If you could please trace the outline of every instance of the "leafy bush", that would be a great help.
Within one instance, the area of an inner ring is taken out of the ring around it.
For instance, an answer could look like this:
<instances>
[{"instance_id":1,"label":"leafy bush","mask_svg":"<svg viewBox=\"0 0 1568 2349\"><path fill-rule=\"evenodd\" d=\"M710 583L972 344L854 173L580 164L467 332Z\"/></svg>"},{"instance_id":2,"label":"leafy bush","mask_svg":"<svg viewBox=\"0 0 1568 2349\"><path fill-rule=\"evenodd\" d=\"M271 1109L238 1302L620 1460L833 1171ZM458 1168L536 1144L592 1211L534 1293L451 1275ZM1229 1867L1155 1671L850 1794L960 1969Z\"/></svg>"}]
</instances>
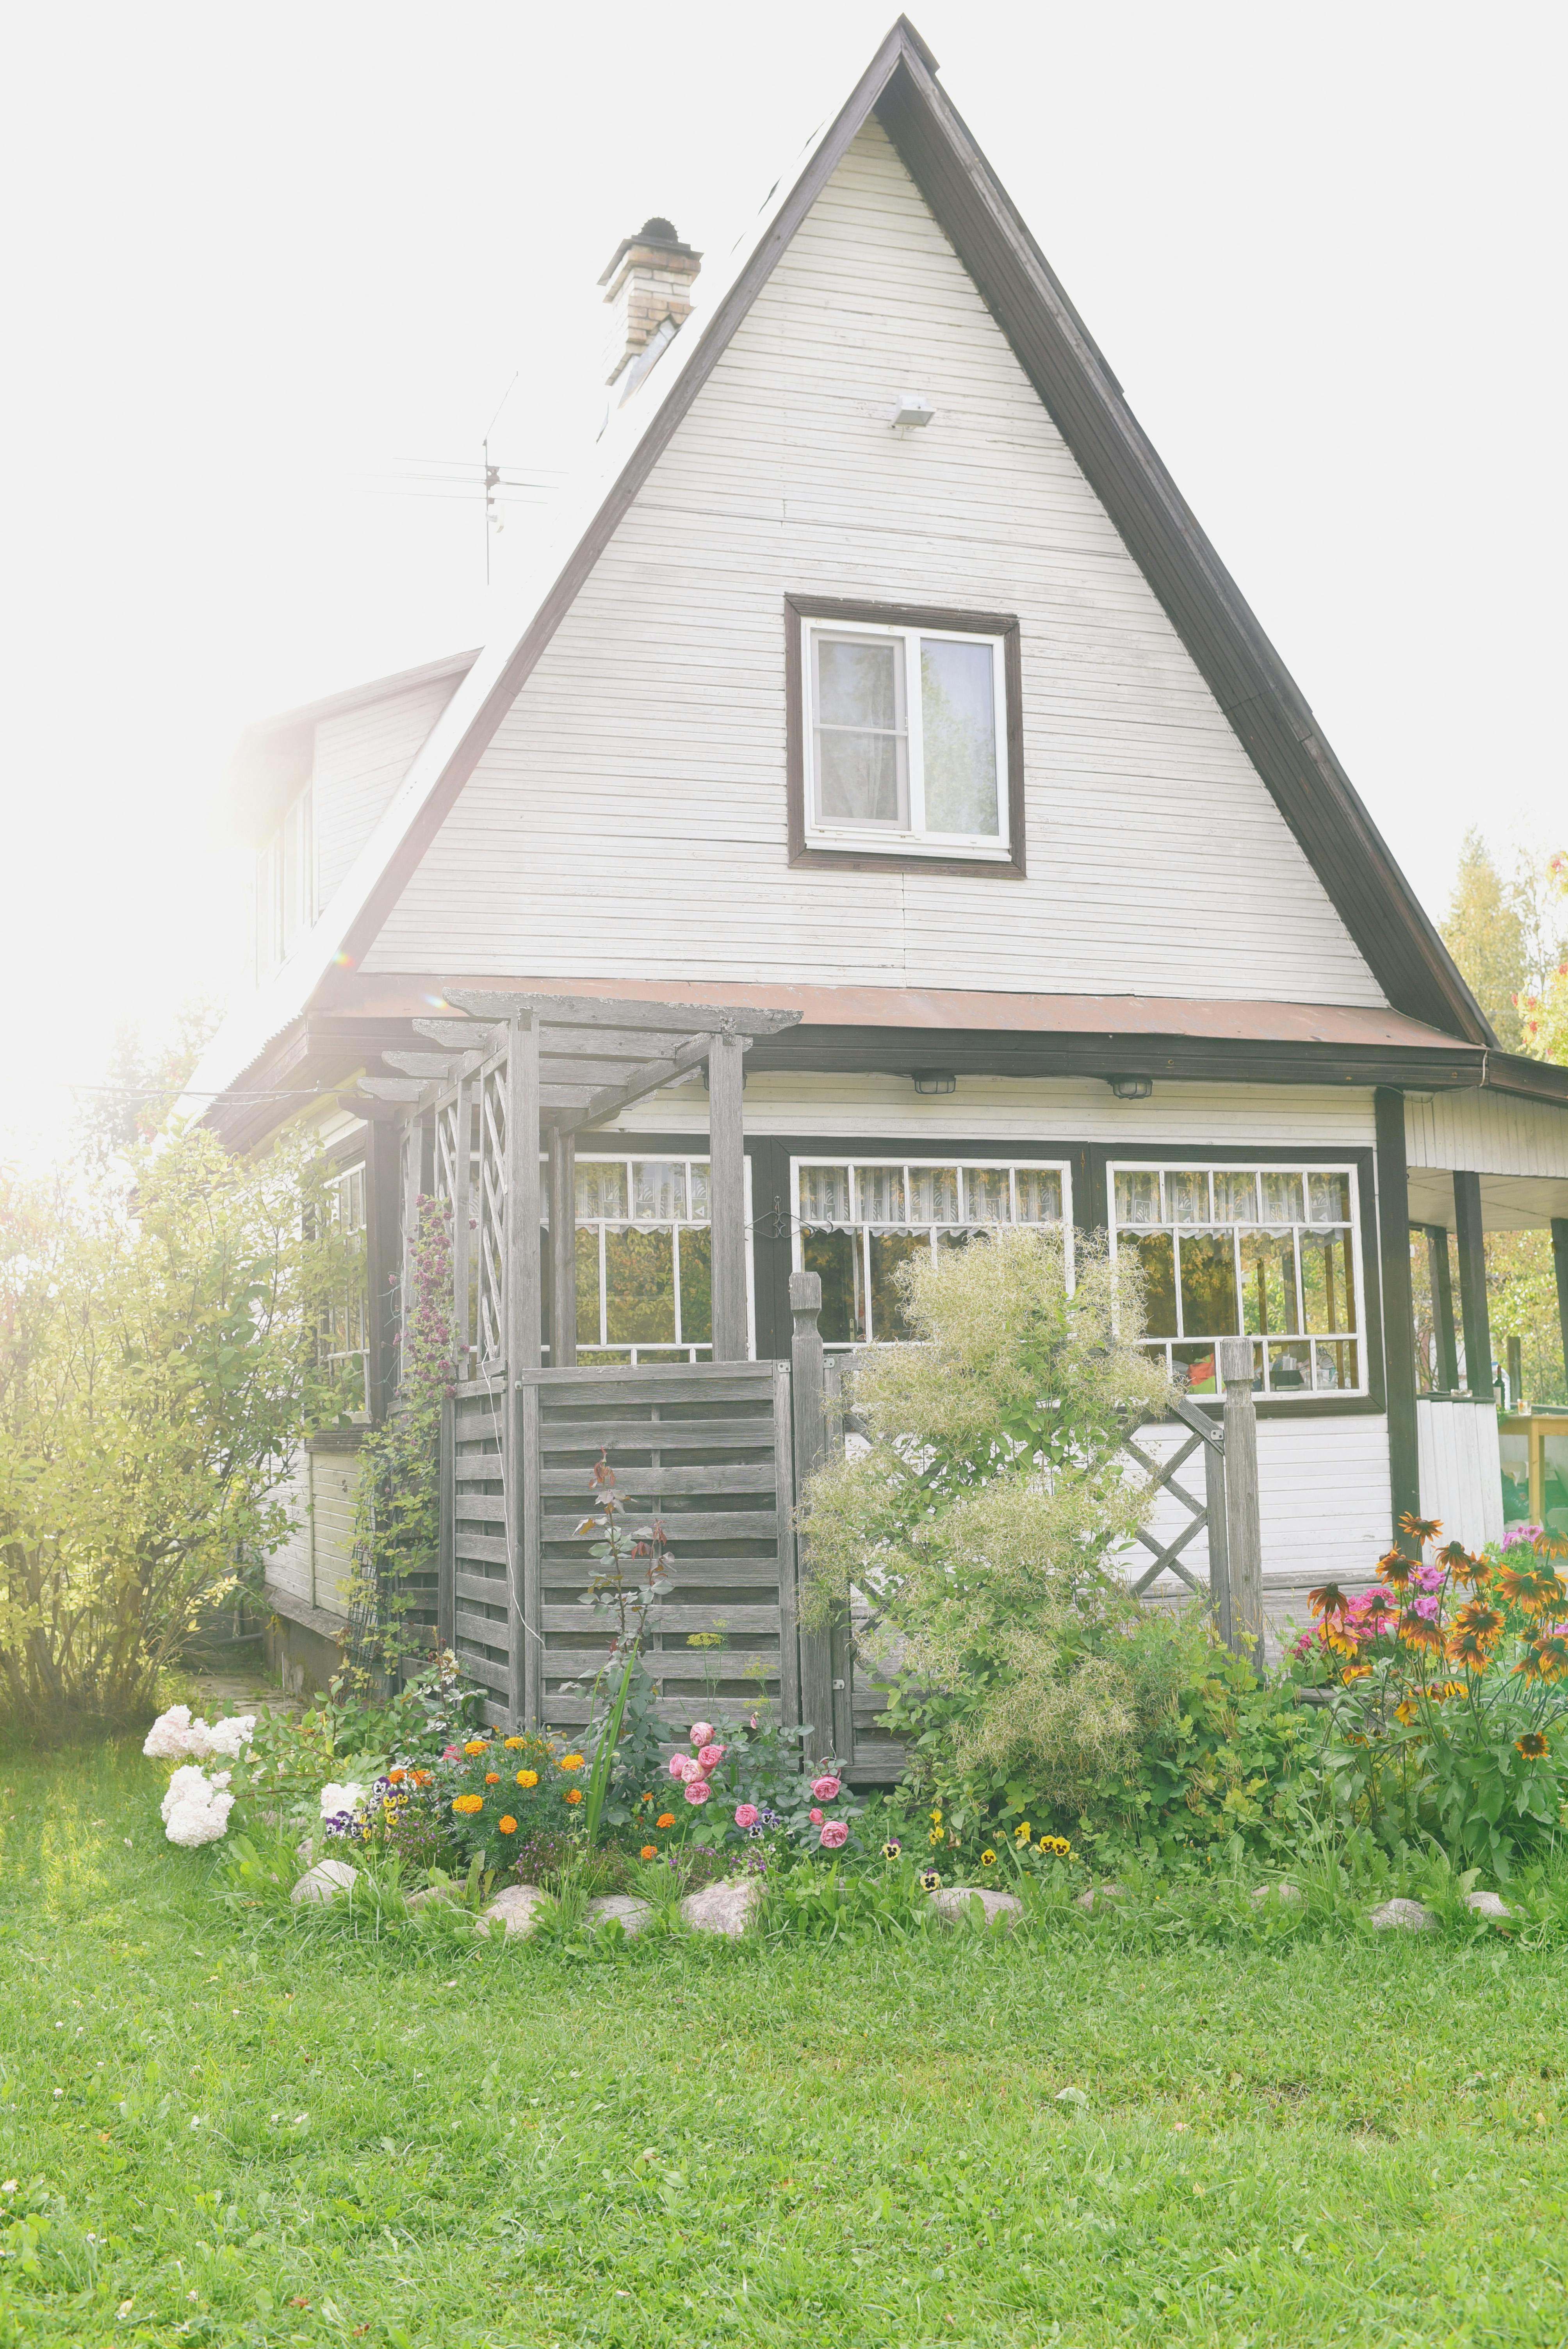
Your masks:
<instances>
[{"instance_id":1,"label":"leafy bush","mask_svg":"<svg viewBox=\"0 0 1568 2349\"><path fill-rule=\"evenodd\" d=\"M160 1674L188 1638L202 1608L233 1586L242 1558L276 1546L291 1526L281 1492L294 1444L310 1420L335 1416L338 1392L317 1362L317 1318L339 1279L340 1245L313 1210L318 1170L302 1145L284 1143L257 1164L231 1158L210 1133L196 1132L171 1138L139 1163L134 1196L105 1178L83 1185L0 1183L0 1712L28 1733L126 1725L149 1706Z\"/></svg>"}]
</instances>

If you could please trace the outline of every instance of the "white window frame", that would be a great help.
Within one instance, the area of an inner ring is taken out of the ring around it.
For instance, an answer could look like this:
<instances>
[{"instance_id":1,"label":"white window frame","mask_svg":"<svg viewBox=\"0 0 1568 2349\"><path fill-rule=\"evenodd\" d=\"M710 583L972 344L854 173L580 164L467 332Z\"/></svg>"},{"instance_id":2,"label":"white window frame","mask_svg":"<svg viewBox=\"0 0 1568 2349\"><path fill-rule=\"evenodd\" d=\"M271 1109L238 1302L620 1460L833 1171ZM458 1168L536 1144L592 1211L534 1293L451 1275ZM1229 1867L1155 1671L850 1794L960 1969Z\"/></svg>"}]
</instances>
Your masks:
<instances>
[{"instance_id":1,"label":"white window frame","mask_svg":"<svg viewBox=\"0 0 1568 2349\"><path fill-rule=\"evenodd\" d=\"M866 854L966 857L1006 864L1013 860L1004 635L997 633L858 619L837 619L806 614L800 616L801 733L803 763L804 834L806 846ZM815 636L857 635L903 641L909 828L869 820L826 822L820 816ZM995 834L934 832L925 826L923 719L919 649L922 639L986 645L991 647L998 829Z\"/></svg>"},{"instance_id":2,"label":"white window frame","mask_svg":"<svg viewBox=\"0 0 1568 2349\"><path fill-rule=\"evenodd\" d=\"M313 790L308 782L289 804L271 836L255 854L255 978L262 983L278 969L314 925L317 913Z\"/></svg>"},{"instance_id":3,"label":"white window frame","mask_svg":"<svg viewBox=\"0 0 1568 2349\"><path fill-rule=\"evenodd\" d=\"M698 1217L688 1214L670 1218L627 1216L624 1217L574 1217L574 1231L594 1230L597 1237L599 1338L575 1341L579 1365L604 1362L615 1368L625 1356L633 1366L646 1359L667 1362L679 1354L691 1363L714 1360L711 1338L707 1340L614 1341L607 1335L608 1307L604 1239L607 1230L712 1230L711 1214ZM685 1165L688 1211L691 1200L691 1169L711 1169L707 1153L694 1153L676 1144L668 1147L577 1152L574 1164L579 1170L590 1165L614 1164L624 1170L628 1205L634 1204L632 1170L637 1163L658 1162ZM750 1209L750 1160L744 1162L746 1234L746 1278L748 1325L748 1359L755 1359L755 1315L753 1300L753 1253ZM675 1281L677 1332L679 1328L679 1254L676 1250Z\"/></svg>"},{"instance_id":4,"label":"white window frame","mask_svg":"<svg viewBox=\"0 0 1568 2349\"><path fill-rule=\"evenodd\" d=\"M862 1270L870 1326L871 1276L869 1237L874 1232L930 1233L934 1256L939 1232L988 1233L1006 1228L1063 1232L1068 1288L1076 1278L1071 1161L1026 1157L989 1157L968 1153L887 1155L857 1151L852 1144L837 1153L814 1152L790 1157L792 1269L802 1270L802 1218L800 1215L800 1171L814 1166L848 1167L851 1185L851 1215L848 1225L862 1240ZM907 1195L911 1174L921 1170L956 1168L961 1175L969 1171L1008 1172L1010 1202L1016 1212L1006 1224L995 1219L973 1220L961 1216L946 1222L892 1224L860 1217L856 1167L902 1169ZM1063 1215L1058 1224L1023 1221L1016 1216L1017 1173L1050 1173L1059 1177ZM882 1344L908 1342L898 1339L877 1339L873 1327L868 1339L824 1341L826 1351L847 1352Z\"/></svg>"},{"instance_id":5,"label":"white window frame","mask_svg":"<svg viewBox=\"0 0 1568 2349\"><path fill-rule=\"evenodd\" d=\"M1297 1331L1265 1338L1241 1329L1227 1334L1248 1338L1254 1349L1254 1386L1261 1398L1306 1408L1331 1399L1364 1399L1371 1392L1358 1166L1352 1160L1317 1161L1268 1158L1218 1160L1174 1156L1106 1162L1106 1197L1110 1254L1114 1262L1122 1234L1171 1233L1228 1231L1232 1234L1239 1320L1244 1318L1239 1239L1247 1231L1347 1232L1357 1311L1353 1328L1332 1333L1306 1330L1299 1239L1295 1244ZM1213 1210L1213 1175L1294 1175L1302 1185L1302 1204L1308 1212L1301 1221L1235 1223L1210 1218L1179 1223L1167 1219L1166 1175L1200 1174L1209 1178L1209 1206ZM1134 1174L1158 1176L1161 1221L1149 1225L1118 1224L1117 1176ZM1350 1219L1322 1222L1311 1218L1309 1182L1313 1175L1344 1176L1349 1191ZM1173 1374L1173 1348L1220 1343L1207 1333L1190 1338L1181 1330L1183 1317L1178 1243L1172 1263L1178 1336L1146 1338L1144 1350L1162 1356L1168 1373ZM1354 1344L1359 1379L1354 1386L1319 1381L1318 1350ZM1272 1382L1274 1350L1305 1353L1309 1378L1302 1386L1276 1386ZM1218 1377L1212 1393L1219 1398Z\"/></svg>"}]
</instances>

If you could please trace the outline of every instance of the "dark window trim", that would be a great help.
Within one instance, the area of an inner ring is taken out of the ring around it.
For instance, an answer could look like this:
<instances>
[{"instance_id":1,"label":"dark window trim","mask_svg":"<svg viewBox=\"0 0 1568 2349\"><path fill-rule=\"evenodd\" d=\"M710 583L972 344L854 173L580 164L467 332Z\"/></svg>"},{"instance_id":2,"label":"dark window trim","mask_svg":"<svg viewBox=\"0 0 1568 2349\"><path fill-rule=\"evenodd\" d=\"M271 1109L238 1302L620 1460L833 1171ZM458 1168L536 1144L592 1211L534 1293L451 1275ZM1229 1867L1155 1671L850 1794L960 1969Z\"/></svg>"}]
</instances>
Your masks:
<instances>
[{"instance_id":1,"label":"dark window trim","mask_svg":"<svg viewBox=\"0 0 1568 2349\"><path fill-rule=\"evenodd\" d=\"M784 601L786 647L787 787L789 865L811 868L968 874L1019 878L1026 876L1024 765L1019 621L1016 616L810 596L787 593ZM802 622L848 620L892 626L940 628L1002 638L1005 687L1004 730L1008 771L1009 855L1005 859L960 854L932 856L889 851L827 849L808 844L806 835L806 752L803 711Z\"/></svg>"}]
</instances>

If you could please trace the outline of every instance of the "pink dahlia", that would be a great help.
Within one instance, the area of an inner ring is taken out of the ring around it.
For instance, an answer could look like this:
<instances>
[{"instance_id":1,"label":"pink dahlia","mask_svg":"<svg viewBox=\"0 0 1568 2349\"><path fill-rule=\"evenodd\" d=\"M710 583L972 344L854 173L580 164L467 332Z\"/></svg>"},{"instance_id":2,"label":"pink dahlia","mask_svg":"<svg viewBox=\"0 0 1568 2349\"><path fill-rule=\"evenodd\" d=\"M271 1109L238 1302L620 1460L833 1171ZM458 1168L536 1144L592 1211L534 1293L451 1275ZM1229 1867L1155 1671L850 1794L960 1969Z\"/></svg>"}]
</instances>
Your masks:
<instances>
[{"instance_id":1,"label":"pink dahlia","mask_svg":"<svg viewBox=\"0 0 1568 2349\"><path fill-rule=\"evenodd\" d=\"M685 1788L685 1798L689 1804L701 1805L710 1797L711 1789L707 1781L699 1777L693 1777L686 1782Z\"/></svg>"},{"instance_id":2,"label":"pink dahlia","mask_svg":"<svg viewBox=\"0 0 1568 2349\"><path fill-rule=\"evenodd\" d=\"M811 1792L816 1800L822 1803L831 1802L839 1795L842 1784L838 1776L830 1773L820 1776L812 1782Z\"/></svg>"},{"instance_id":3,"label":"pink dahlia","mask_svg":"<svg viewBox=\"0 0 1568 2349\"><path fill-rule=\"evenodd\" d=\"M760 1816L758 1806L749 1803L744 1803L737 1807L734 1815L736 1826L747 1831L757 1825Z\"/></svg>"},{"instance_id":4,"label":"pink dahlia","mask_svg":"<svg viewBox=\"0 0 1568 2349\"><path fill-rule=\"evenodd\" d=\"M830 1820L820 1827L820 1841L821 1847L830 1849L838 1849L847 1842L850 1832L848 1823L842 1820Z\"/></svg>"}]
</instances>

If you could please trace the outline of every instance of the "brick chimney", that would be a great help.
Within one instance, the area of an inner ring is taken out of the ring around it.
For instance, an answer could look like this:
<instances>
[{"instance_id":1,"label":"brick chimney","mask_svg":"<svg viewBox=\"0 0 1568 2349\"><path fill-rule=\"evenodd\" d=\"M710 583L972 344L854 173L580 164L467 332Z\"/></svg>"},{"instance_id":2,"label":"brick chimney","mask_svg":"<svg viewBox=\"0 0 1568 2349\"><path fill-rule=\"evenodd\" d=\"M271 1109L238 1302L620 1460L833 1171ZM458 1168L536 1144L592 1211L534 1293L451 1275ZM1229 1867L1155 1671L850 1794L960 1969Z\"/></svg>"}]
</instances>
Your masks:
<instances>
[{"instance_id":1,"label":"brick chimney","mask_svg":"<svg viewBox=\"0 0 1568 2349\"><path fill-rule=\"evenodd\" d=\"M670 221L657 216L648 219L635 234L623 241L599 282L606 288L604 300L612 308L612 323L606 348L607 381L614 385L625 367L641 355L666 318L678 326L692 309L689 288L700 267L702 255L680 242Z\"/></svg>"}]
</instances>

